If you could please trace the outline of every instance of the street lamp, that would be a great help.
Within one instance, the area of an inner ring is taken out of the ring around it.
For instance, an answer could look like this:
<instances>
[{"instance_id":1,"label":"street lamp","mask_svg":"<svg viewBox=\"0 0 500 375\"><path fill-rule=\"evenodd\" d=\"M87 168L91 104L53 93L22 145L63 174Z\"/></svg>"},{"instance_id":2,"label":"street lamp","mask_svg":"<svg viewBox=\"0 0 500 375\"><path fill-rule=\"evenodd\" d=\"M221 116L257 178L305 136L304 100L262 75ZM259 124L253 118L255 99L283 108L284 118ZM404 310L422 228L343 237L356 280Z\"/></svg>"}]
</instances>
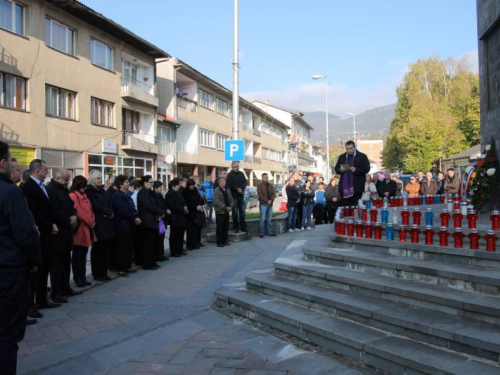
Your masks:
<instances>
[{"instance_id":1,"label":"street lamp","mask_svg":"<svg viewBox=\"0 0 500 375\"><path fill-rule=\"evenodd\" d=\"M353 118L353 140L356 144L356 127L355 118L355 114L351 113L347 113L346 115L354 117Z\"/></svg>"},{"instance_id":2,"label":"street lamp","mask_svg":"<svg viewBox=\"0 0 500 375\"><path fill-rule=\"evenodd\" d=\"M325 119L326 125L325 123L326 129L326 168L327 166L326 175L326 181L330 181L330 175L331 171L330 166L330 161L329 138L329 124L328 101L328 89L327 76L319 75L313 75L312 79L316 80L320 79L324 79L325 81Z\"/></svg>"}]
</instances>

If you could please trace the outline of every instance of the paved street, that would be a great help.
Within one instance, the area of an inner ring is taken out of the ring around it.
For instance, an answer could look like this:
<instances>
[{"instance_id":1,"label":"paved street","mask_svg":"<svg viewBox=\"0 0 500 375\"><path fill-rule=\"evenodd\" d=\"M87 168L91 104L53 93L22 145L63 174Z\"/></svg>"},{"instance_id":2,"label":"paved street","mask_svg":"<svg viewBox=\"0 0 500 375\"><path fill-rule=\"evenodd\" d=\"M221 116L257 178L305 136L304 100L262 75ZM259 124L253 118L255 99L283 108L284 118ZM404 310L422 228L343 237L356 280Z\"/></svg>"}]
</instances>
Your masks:
<instances>
[{"instance_id":1,"label":"paved street","mask_svg":"<svg viewBox=\"0 0 500 375\"><path fill-rule=\"evenodd\" d=\"M89 290L58 309L43 310L45 316L37 325L28 327L25 339L20 345L19 358L19 374L144 374L148 373L185 374L352 374L367 371L341 359L324 356L274 336L249 323L228 317L211 309L214 291L223 284L243 285L245 275L251 270L270 269L278 255L290 245L300 245L315 234L314 230L262 239L257 238L221 249L209 244L201 250L190 252L189 256L164 262L158 271L140 271L128 278L120 278Z\"/></svg>"}]
</instances>

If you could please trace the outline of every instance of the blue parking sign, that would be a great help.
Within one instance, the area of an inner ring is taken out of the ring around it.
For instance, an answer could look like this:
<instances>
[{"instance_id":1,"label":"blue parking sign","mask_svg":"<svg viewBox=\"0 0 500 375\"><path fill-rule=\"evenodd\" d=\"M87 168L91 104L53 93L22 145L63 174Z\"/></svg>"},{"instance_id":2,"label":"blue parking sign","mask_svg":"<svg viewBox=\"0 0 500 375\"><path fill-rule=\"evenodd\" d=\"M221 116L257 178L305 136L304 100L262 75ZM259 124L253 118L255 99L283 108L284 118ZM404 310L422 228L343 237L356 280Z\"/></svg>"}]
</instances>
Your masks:
<instances>
[{"instance_id":1,"label":"blue parking sign","mask_svg":"<svg viewBox=\"0 0 500 375\"><path fill-rule=\"evenodd\" d=\"M245 142L244 140L226 140L225 143L225 161L239 161L244 160L244 156Z\"/></svg>"}]
</instances>

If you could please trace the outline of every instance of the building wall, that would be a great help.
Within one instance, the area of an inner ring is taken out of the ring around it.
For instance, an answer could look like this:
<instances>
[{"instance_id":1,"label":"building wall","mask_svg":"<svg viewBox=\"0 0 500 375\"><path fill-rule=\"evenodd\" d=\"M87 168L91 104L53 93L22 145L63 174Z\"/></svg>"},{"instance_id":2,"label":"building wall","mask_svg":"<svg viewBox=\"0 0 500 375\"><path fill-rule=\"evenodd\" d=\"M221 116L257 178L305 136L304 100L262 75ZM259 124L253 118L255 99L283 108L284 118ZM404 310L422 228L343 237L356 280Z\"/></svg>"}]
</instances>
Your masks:
<instances>
[{"instance_id":1,"label":"building wall","mask_svg":"<svg viewBox=\"0 0 500 375\"><path fill-rule=\"evenodd\" d=\"M496 143L497 150L500 150L500 133L498 130L500 126L500 52L500 22L500 3L496 0L477 0L478 34L479 67L480 89L481 127L482 145L490 143L492 136Z\"/></svg>"},{"instance_id":2,"label":"building wall","mask_svg":"<svg viewBox=\"0 0 500 375\"><path fill-rule=\"evenodd\" d=\"M369 160L376 165L375 170L370 172L372 173L381 169L382 167L382 154L384 146L383 140L358 140L357 145L357 149L366 154Z\"/></svg>"}]
</instances>

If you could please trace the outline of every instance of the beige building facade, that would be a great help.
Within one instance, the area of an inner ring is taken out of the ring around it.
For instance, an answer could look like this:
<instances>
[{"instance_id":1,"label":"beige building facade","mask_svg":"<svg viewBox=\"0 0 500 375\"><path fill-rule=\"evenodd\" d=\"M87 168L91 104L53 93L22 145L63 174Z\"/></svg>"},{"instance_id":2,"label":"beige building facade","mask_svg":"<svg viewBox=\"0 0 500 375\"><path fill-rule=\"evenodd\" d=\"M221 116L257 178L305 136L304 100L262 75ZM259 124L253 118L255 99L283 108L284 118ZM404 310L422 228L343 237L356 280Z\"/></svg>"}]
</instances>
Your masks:
<instances>
[{"instance_id":1,"label":"beige building facade","mask_svg":"<svg viewBox=\"0 0 500 375\"><path fill-rule=\"evenodd\" d=\"M168 57L168 54L82 4L74 1L58 1L34 0L27 2L9 1L13 17L10 22L3 20L0 26L1 54L0 67L0 139L9 143L24 168L35 155L46 160L51 168L67 167L74 174L86 174L92 169L100 169L108 182L115 174L135 175L156 174L158 148L157 139L157 108L159 104L156 82L155 59ZM165 118L167 126L176 122L170 118Z\"/></svg>"},{"instance_id":2,"label":"beige building facade","mask_svg":"<svg viewBox=\"0 0 500 375\"><path fill-rule=\"evenodd\" d=\"M175 58L157 60L160 103L158 111L174 117L179 124L176 133L176 157L177 175L185 177L196 175L202 181L208 179L214 180L221 171L229 168L230 162L224 160L224 142L232 138L232 92L180 60ZM260 181L263 172L269 173L272 183L283 182L287 175L286 160L286 125L240 97L239 139L245 140L245 159L241 161L240 168L245 172L250 186L255 185Z\"/></svg>"}]
</instances>

